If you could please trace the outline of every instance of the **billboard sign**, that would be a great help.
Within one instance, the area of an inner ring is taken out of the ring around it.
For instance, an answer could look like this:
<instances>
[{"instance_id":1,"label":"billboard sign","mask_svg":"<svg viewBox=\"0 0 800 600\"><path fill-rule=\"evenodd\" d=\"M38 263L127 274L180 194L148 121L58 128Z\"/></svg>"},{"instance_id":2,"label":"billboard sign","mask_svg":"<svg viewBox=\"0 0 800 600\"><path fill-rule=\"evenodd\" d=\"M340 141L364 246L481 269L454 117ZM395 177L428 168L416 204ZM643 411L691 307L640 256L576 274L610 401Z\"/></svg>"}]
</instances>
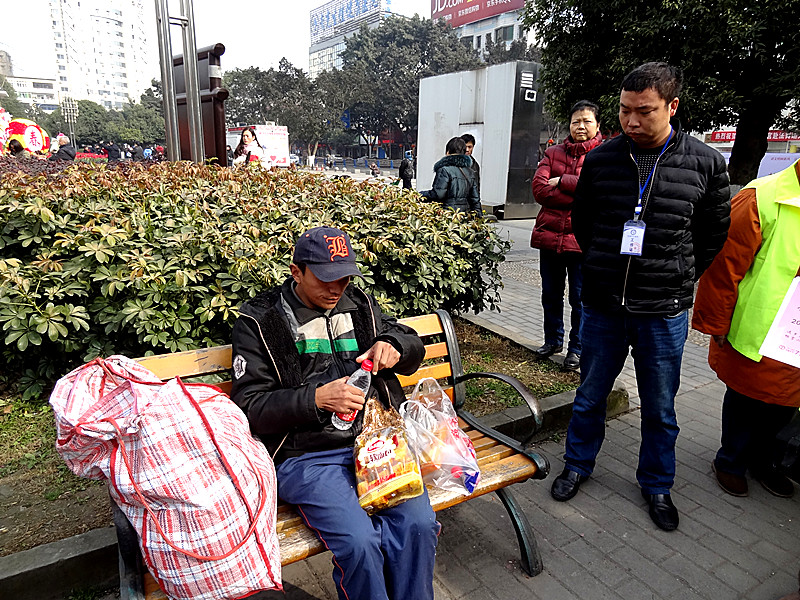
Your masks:
<instances>
[{"instance_id":1,"label":"billboard sign","mask_svg":"<svg viewBox=\"0 0 800 600\"><path fill-rule=\"evenodd\" d=\"M313 45L336 36L340 27L345 24L374 13L389 12L388 0L331 0L310 12L310 22L311 44Z\"/></svg>"},{"instance_id":2,"label":"billboard sign","mask_svg":"<svg viewBox=\"0 0 800 600\"><path fill-rule=\"evenodd\" d=\"M510 11L522 9L526 0L431 0L431 19L435 21L443 18L453 28L472 23Z\"/></svg>"}]
</instances>

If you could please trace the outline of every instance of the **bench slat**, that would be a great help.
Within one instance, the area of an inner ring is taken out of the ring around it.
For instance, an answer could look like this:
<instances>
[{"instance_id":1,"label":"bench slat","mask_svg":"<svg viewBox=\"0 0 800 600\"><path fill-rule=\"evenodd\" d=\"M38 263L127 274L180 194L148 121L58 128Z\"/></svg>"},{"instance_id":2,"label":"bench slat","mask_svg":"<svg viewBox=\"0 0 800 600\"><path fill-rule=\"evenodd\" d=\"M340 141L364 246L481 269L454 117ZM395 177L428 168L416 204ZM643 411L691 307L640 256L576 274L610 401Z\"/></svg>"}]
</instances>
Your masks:
<instances>
[{"instance_id":1,"label":"bench slat","mask_svg":"<svg viewBox=\"0 0 800 600\"><path fill-rule=\"evenodd\" d=\"M397 321L404 325L411 327L417 332L420 337L426 337L443 333L443 328L440 320L437 314L431 314L400 319Z\"/></svg>"},{"instance_id":2,"label":"bench slat","mask_svg":"<svg viewBox=\"0 0 800 600\"><path fill-rule=\"evenodd\" d=\"M232 363L231 350L231 345L192 350L176 353L138 358L136 360L163 380L171 379L177 376L184 378L229 371Z\"/></svg>"},{"instance_id":3,"label":"bench slat","mask_svg":"<svg viewBox=\"0 0 800 600\"><path fill-rule=\"evenodd\" d=\"M443 357L448 356L448 351L447 346L445 342L438 342L440 343L429 344L425 346L425 360L430 359Z\"/></svg>"},{"instance_id":4,"label":"bench slat","mask_svg":"<svg viewBox=\"0 0 800 600\"><path fill-rule=\"evenodd\" d=\"M451 365L448 361L447 363L441 363L420 368L414 374L410 376L397 375L401 385L404 387L416 385L417 382L422 379L428 377L439 379L450 377L452 373Z\"/></svg>"}]
</instances>

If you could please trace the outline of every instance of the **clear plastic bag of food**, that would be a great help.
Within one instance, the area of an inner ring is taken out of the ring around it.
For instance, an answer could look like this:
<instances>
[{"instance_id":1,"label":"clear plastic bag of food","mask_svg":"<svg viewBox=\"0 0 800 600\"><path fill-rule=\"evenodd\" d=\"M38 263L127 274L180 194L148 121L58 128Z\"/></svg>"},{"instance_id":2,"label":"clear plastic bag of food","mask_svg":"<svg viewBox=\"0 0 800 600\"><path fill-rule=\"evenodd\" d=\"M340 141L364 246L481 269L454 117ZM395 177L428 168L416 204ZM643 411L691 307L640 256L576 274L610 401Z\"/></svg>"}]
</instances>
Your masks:
<instances>
[{"instance_id":1,"label":"clear plastic bag of food","mask_svg":"<svg viewBox=\"0 0 800 600\"><path fill-rule=\"evenodd\" d=\"M419 381L413 392L411 399L401 405L400 411L405 423L408 441L419 460L424 482L431 486L468 495L472 493L480 480L480 472L474 447L469 437L460 429L456 412L449 398L434 378L426 378Z\"/></svg>"},{"instance_id":2,"label":"clear plastic bag of food","mask_svg":"<svg viewBox=\"0 0 800 600\"><path fill-rule=\"evenodd\" d=\"M368 400L365 406L362 430L356 439L354 450L355 472L357 483L357 491L360 505L370 515L387 508L392 507L422 494L424 487L418 462L407 442L403 420L394 408L386 408L374 397Z\"/></svg>"}]
</instances>

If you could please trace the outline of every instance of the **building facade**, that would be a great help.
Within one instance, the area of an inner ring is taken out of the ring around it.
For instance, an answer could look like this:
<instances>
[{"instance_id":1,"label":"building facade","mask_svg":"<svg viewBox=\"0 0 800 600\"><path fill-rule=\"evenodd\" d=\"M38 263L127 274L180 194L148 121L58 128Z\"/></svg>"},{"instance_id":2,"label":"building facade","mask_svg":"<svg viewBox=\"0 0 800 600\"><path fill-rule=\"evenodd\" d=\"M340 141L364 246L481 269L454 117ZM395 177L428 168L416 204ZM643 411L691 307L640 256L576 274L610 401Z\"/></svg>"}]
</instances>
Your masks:
<instances>
[{"instance_id":1,"label":"building facade","mask_svg":"<svg viewBox=\"0 0 800 600\"><path fill-rule=\"evenodd\" d=\"M469 47L475 48L479 53L481 58L485 58L486 48L490 42L508 44L516 40L522 39L527 41L527 34L520 22L521 15L525 0L433 0L431 19L436 20L443 20L452 26L462 41Z\"/></svg>"},{"instance_id":2,"label":"building facade","mask_svg":"<svg viewBox=\"0 0 800 600\"><path fill-rule=\"evenodd\" d=\"M48 0L56 66L57 91L61 97L92 100L108 109L121 109L130 99L138 100L142 92L150 85L152 77L158 72L158 62L153 50L155 41L150 34L155 27L154 23L146 23L145 0Z\"/></svg>"},{"instance_id":3,"label":"building facade","mask_svg":"<svg viewBox=\"0 0 800 600\"><path fill-rule=\"evenodd\" d=\"M358 31L363 23L372 28L378 27L381 21L391 14L391 0L332 0L311 11L310 15L311 43L309 51L309 74L312 79L324 71L342 67L341 53L345 50L345 39Z\"/></svg>"},{"instance_id":4,"label":"building facade","mask_svg":"<svg viewBox=\"0 0 800 600\"><path fill-rule=\"evenodd\" d=\"M50 78L12 77L5 77L14 89L20 102L29 106L35 106L45 112L52 112L58 107L59 99L59 95L57 89L57 80Z\"/></svg>"}]
</instances>

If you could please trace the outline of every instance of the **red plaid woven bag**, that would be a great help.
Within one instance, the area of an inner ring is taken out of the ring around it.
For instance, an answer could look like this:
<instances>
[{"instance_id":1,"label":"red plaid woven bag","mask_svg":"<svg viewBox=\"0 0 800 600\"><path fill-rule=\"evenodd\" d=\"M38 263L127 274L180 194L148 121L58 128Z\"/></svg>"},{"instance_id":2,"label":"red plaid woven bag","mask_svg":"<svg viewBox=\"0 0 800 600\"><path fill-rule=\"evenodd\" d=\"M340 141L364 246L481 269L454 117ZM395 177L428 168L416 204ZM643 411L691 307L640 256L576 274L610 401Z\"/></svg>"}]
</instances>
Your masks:
<instances>
[{"instance_id":1,"label":"red plaid woven bag","mask_svg":"<svg viewBox=\"0 0 800 600\"><path fill-rule=\"evenodd\" d=\"M163 384L153 373L127 357L113 356L107 359L96 359L59 379L50 398L56 418L57 450L72 471L80 476L108 481L111 495L138 533L145 564L171 599L202 600L242 598L258 590L282 589L280 551L276 531L277 486L273 462L262 443L252 437L247 420L241 410L218 388L203 384L186 384L177 378Z\"/></svg>"}]
</instances>

